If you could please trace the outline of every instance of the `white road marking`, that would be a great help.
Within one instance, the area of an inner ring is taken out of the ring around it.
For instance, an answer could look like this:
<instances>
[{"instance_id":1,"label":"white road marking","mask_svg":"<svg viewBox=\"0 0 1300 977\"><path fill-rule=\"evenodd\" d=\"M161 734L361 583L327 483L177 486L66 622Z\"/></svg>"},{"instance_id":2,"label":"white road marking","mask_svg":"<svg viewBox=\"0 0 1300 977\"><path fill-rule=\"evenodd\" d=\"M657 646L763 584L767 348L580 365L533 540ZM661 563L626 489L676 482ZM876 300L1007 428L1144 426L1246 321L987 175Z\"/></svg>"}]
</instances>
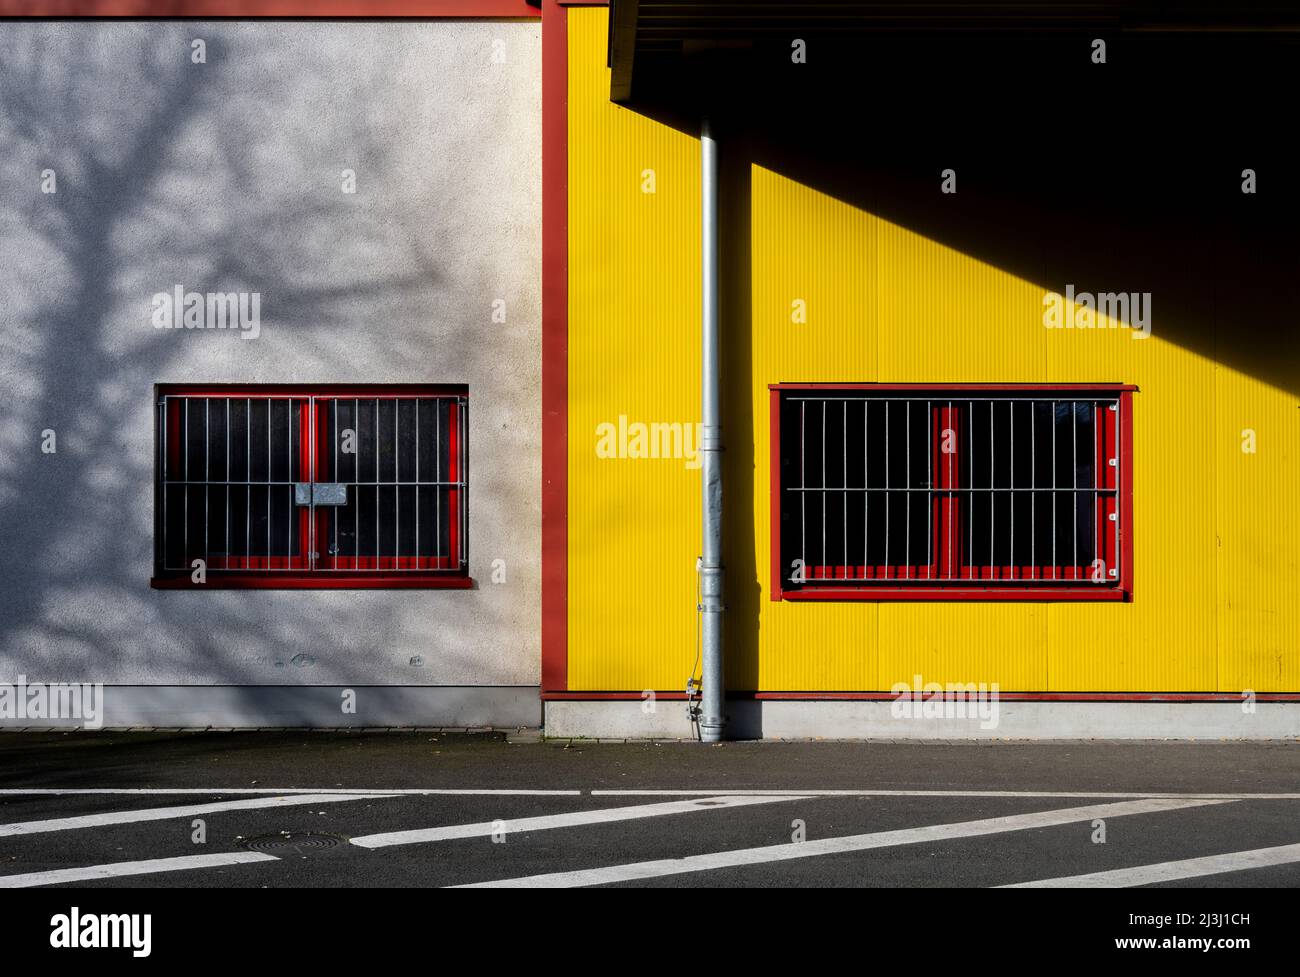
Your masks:
<instances>
[{"instance_id":1,"label":"white road marking","mask_svg":"<svg viewBox=\"0 0 1300 977\"><path fill-rule=\"evenodd\" d=\"M0 876L0 888L22 888L139 875L210 868L247 863L279 860L275 856L256 852L233 852L115 863L6 876Z\"/></svg>"},{"instance_id":2,"label":"white road marking","mask_svg":"<svg viewBox=\"0 0 1300 977\"><path fill-rule=\"evenodd\" d=\"M1234 793L1137 791L1129 792L1093 791L940 790L841 789L792 788L788 789L620 789L590 790L591 796L718 796L739 795L752 796L797 794L820 797L893 797L1008 798L1151 799L1181 799L1244 800L1300 800L1300 793Z\"/></svg>"},{"instance_id":3,"label":"white road marking","mask_svg":"<svg viewBox=\"0 0 1300 977\"><path fill-rule=\"evenodd\" d=\"M464 888L523 887L549 888L590 886L696 872L761 864L772 862L904 845L929 843L1015 831L1058 826L1081 821L1167 811L1228 802L1198 798L1194 799L1149 799L1088 806L808 841L567 872L552 873L460 886Z\"/></svg>"},{"instance_id":4,"label":"white road marking","mask_svg":"<svg viewBox=\"0 0 1300 977\"><path fill-rule=\"evenodd\" d=\"M929 790L780 788L728 789L616 789L598 790L566 789L485 789L363 788L286 787L268 788L244 787L218 787L210 788L0 788L0 796L185 795L217 796L224 795L364 794L370 796L509 796L704 797L727 796L903 797L1119 799L1300 800L1300 793L1248 793L1135 791L1131 792L1089 791Z\"/></svg>"},{"instance_id":5,"label":"white road marking","mask_svg":"<svg viewBox=\"0 0 1300 977\"><path fill-rule=\"evenodd\" d=\"M1139 886L1300 862L1300 844L1282 846L1223 854L1093 873L1007 885L1001 888L1106 888Z\"/></svg>"},{"instance_id":6,"label":"white road marking","mask_svg":"<svg viewBox=\"0 0 1300 977\"><path fill-rule=\"evenodd\" d=\"M58 831L72 830L203 815L222 812L272 808L311 804L320 804L380 798L369 794L304 794L217 802L207 804L108 812L45 820L0 824L0 837L21 836Z\"/></svg>"},{"instance_id":7,"label":"white road marking","mask_svg":"<svg viewBox=\"0 0 1300 977\"><path fill-rule=\"evenodd\" d=\"M351 838L351 843L366 848L373 848L489 836L494 832L494 825L504 824L506 831L517 832L564 828L761 804L808 799L801 795L761 796L730 796L674 801L658 804L638 805L505 820L501 822L481 822L376 834Z\"/></svg>"},{"instance_id":8,"label":"white road marking","mask_svg":"<svg viewBox=\"0 0 1300 977\"><path fill-rule=\"evenodd\" d=\"M522 789L416 789L326 788L315 787L299 788L218 787L214 788L16 788L0 789L0 796L141 795L260 795L335 794L382 796L581 796L584 792L579 789L550 789L544 790Z\"/></svg>"}]
</instances>

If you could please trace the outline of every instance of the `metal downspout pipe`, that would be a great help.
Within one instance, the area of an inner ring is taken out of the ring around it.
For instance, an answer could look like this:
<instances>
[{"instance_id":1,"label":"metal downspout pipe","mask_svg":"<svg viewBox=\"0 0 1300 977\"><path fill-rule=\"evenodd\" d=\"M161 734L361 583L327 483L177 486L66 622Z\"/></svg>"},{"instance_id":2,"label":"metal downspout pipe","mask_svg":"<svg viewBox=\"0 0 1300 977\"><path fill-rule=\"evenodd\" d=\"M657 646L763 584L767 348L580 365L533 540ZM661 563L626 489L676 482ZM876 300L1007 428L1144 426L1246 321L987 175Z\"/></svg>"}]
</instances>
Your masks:
<instances>
[{"instance_id":1,"label":"metal downspout pipe","mask_svg":"<svg viewBox=\"0 0 1300 977\"><path fill-rule=\"evenodd\" d=\"M703 531L702 554L699 566L701 603L702 661L702 705L699 727L702 742L721 742L725 724L725 708L722 630L723 626L722 501L722 438L720 404L720 371L718 188L718 153L708 117L701 123L702 255L702 426L700 446L703 493Z\"/></svg>"}]
</instances>

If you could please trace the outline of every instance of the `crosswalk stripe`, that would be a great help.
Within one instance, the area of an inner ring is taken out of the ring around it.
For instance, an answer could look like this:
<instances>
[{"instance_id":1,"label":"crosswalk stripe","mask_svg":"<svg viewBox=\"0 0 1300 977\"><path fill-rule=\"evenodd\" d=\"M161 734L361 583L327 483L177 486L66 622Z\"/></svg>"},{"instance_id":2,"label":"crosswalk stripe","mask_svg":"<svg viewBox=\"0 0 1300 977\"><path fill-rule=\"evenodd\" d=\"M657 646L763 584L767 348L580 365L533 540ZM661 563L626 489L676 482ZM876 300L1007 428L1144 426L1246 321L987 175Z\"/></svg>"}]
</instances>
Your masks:
<instances>
[{"instance_id":1,"label":"crosswalk stripe","mask_svg":"<svg viewBox=\"0 0 1300 977\"><path fill-rule=\"evenodd\" d=\"M1001 888L1103 888L1139 886L1300 862L1300 843L1283 846L1236 852L1078 875L1008 885Z\"/></svg>"},{"instance_id":2,"label":"crosswalk stripe","mask_svg":"<svg viewBox=\"0 0 1300 977\"><path fill-rule=\"evenodd\" d=\"M46 820L0 824L0 837L23 836L48 832L72 830L203 815L222 812L341 802L376 798L369 794L313 794L269 797L217 802L205 804L109 812Z\"/></svg>"},{"instance_id":3,"label":"crosswalk stripe","mask_svg":"<svg viewBox=\"0 0 1300 977\"><path fill-rule=\"evenodd\" d=\"M798 794L820 797L894 797L979 798L1150 799L1274 800L1300 800L1300 793L1245 793L1129 791L968 790L964 789L833 789L799 788L779 789L739 788L735 789L597 789L589 791L592 796L624 797L643 796L721 796L732 795L761 796L767 794Z\"/></svg>"},{"instance_id":4,"label":"crosswalk stripe","mask_svg":"<svg viewBox=\"0 0 1300 977\"><path fill-rule=\"evenodd\" d=\"M1058 826L1093 819L1162 812L1230 802L1196 799L1149 799L1111 803L904 829L658 860L577 871L552 873L459 886L465 888L526 887L549 888L590 886L766 863L894 846L929 843L1015 831Z\"/></svg>"},{"instance_id":5,"label":"crosswalk stripe","mask_svg":"<svg viewBox=\"0 0 1300 977\"><path fill-rule=\"evenodd\" d=\"M291 788L216 787L208 788L0 788L0 796L52 796L137 795L141 796L164 795L238 795L355 794L396 796L578 796L584 793L579 789L541 789L417 788L366 788L362 787L342 788Z\"/></svg>"},{"instance_id":6,"label":"crosswalk stripe","mask_svg":"<svg viewBox=\"0 0 1300 977\"><path fill-rule=\"evenodd\" d=\"M371 848L488 836L503 828L510 833L572 827L778 802L808 799L797 795L751 797L734 796L714 797L565 813L516 819L498 822L482 822L376 834L351 838L351 844Z\"/></svg>"},{"instance_id":7,"label":"crosswalk stripe","mask_svg":"<svg viewBox=\"0 0 1300 977\"><path fill-rule=\"evenodd\" d=\"M279 860L274 856L256 852L232 852L105 864L15 875L0 876L0 888L24 888L129 876L219 867L238 864Z\"/></svg>"},{"instance_id":8,"label":"crosswalk stripe","mask_svg":"<svg viewBox=\"0 0 1300 977\"><path fill-rule=\"evenodd\" d=\"M1221 800L1300 800L1300 792L1214 792L1108 791L884 789L756 788L726 789L542 789L420 788L365 788L285 787L281 788L216 787L212 788L1 788L0 797L16 796L173 795L234 795L245 796L311 794L365 794L369 796L419 797L424 796L580 796L629 797L764 796L869 797L1138 799L1153 798L1199 798Z\"/></svg>"}]
</instances>

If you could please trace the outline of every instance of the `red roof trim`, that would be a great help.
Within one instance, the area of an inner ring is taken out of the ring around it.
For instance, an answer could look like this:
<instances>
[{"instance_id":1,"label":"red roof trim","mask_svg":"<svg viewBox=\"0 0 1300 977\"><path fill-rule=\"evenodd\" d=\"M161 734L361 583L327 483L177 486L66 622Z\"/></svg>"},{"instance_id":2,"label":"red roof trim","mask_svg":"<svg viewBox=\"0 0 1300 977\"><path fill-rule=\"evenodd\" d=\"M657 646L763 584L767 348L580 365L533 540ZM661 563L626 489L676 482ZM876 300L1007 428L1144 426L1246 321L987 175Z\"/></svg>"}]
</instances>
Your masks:
<instances>
[{"instance_id":1,"label":"red roof trim","mask_svg":"<svg viewBox=\"0 0 1300 977\"><path fill-rule=\"evenodd\" d=\"M522 0L362 0L0 0L0 17L53 18L342 18L375 18L538 19L541 11Z\"/></svg>"}]
</instances>

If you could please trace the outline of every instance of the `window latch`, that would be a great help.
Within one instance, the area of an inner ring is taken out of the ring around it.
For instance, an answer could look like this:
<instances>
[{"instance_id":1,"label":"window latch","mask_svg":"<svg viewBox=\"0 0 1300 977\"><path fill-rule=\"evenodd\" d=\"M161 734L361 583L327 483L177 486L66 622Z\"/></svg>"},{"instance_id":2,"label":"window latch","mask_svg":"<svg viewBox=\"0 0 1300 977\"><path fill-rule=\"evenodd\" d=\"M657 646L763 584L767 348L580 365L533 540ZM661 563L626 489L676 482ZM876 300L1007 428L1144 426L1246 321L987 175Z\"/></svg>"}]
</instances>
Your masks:
<instances>
[{"instance_id":1,"label":"window latch","mask_svg":"<svg viewBox=\"0 0 1300 977\"><path fill-rule=\"evenodd\" d=\"M346 483L317 483L299 482L294 484L294 500L296 505L303 506L315 505L320 506L345 506L347 502Z\"/></svg>"}]
</instances>

